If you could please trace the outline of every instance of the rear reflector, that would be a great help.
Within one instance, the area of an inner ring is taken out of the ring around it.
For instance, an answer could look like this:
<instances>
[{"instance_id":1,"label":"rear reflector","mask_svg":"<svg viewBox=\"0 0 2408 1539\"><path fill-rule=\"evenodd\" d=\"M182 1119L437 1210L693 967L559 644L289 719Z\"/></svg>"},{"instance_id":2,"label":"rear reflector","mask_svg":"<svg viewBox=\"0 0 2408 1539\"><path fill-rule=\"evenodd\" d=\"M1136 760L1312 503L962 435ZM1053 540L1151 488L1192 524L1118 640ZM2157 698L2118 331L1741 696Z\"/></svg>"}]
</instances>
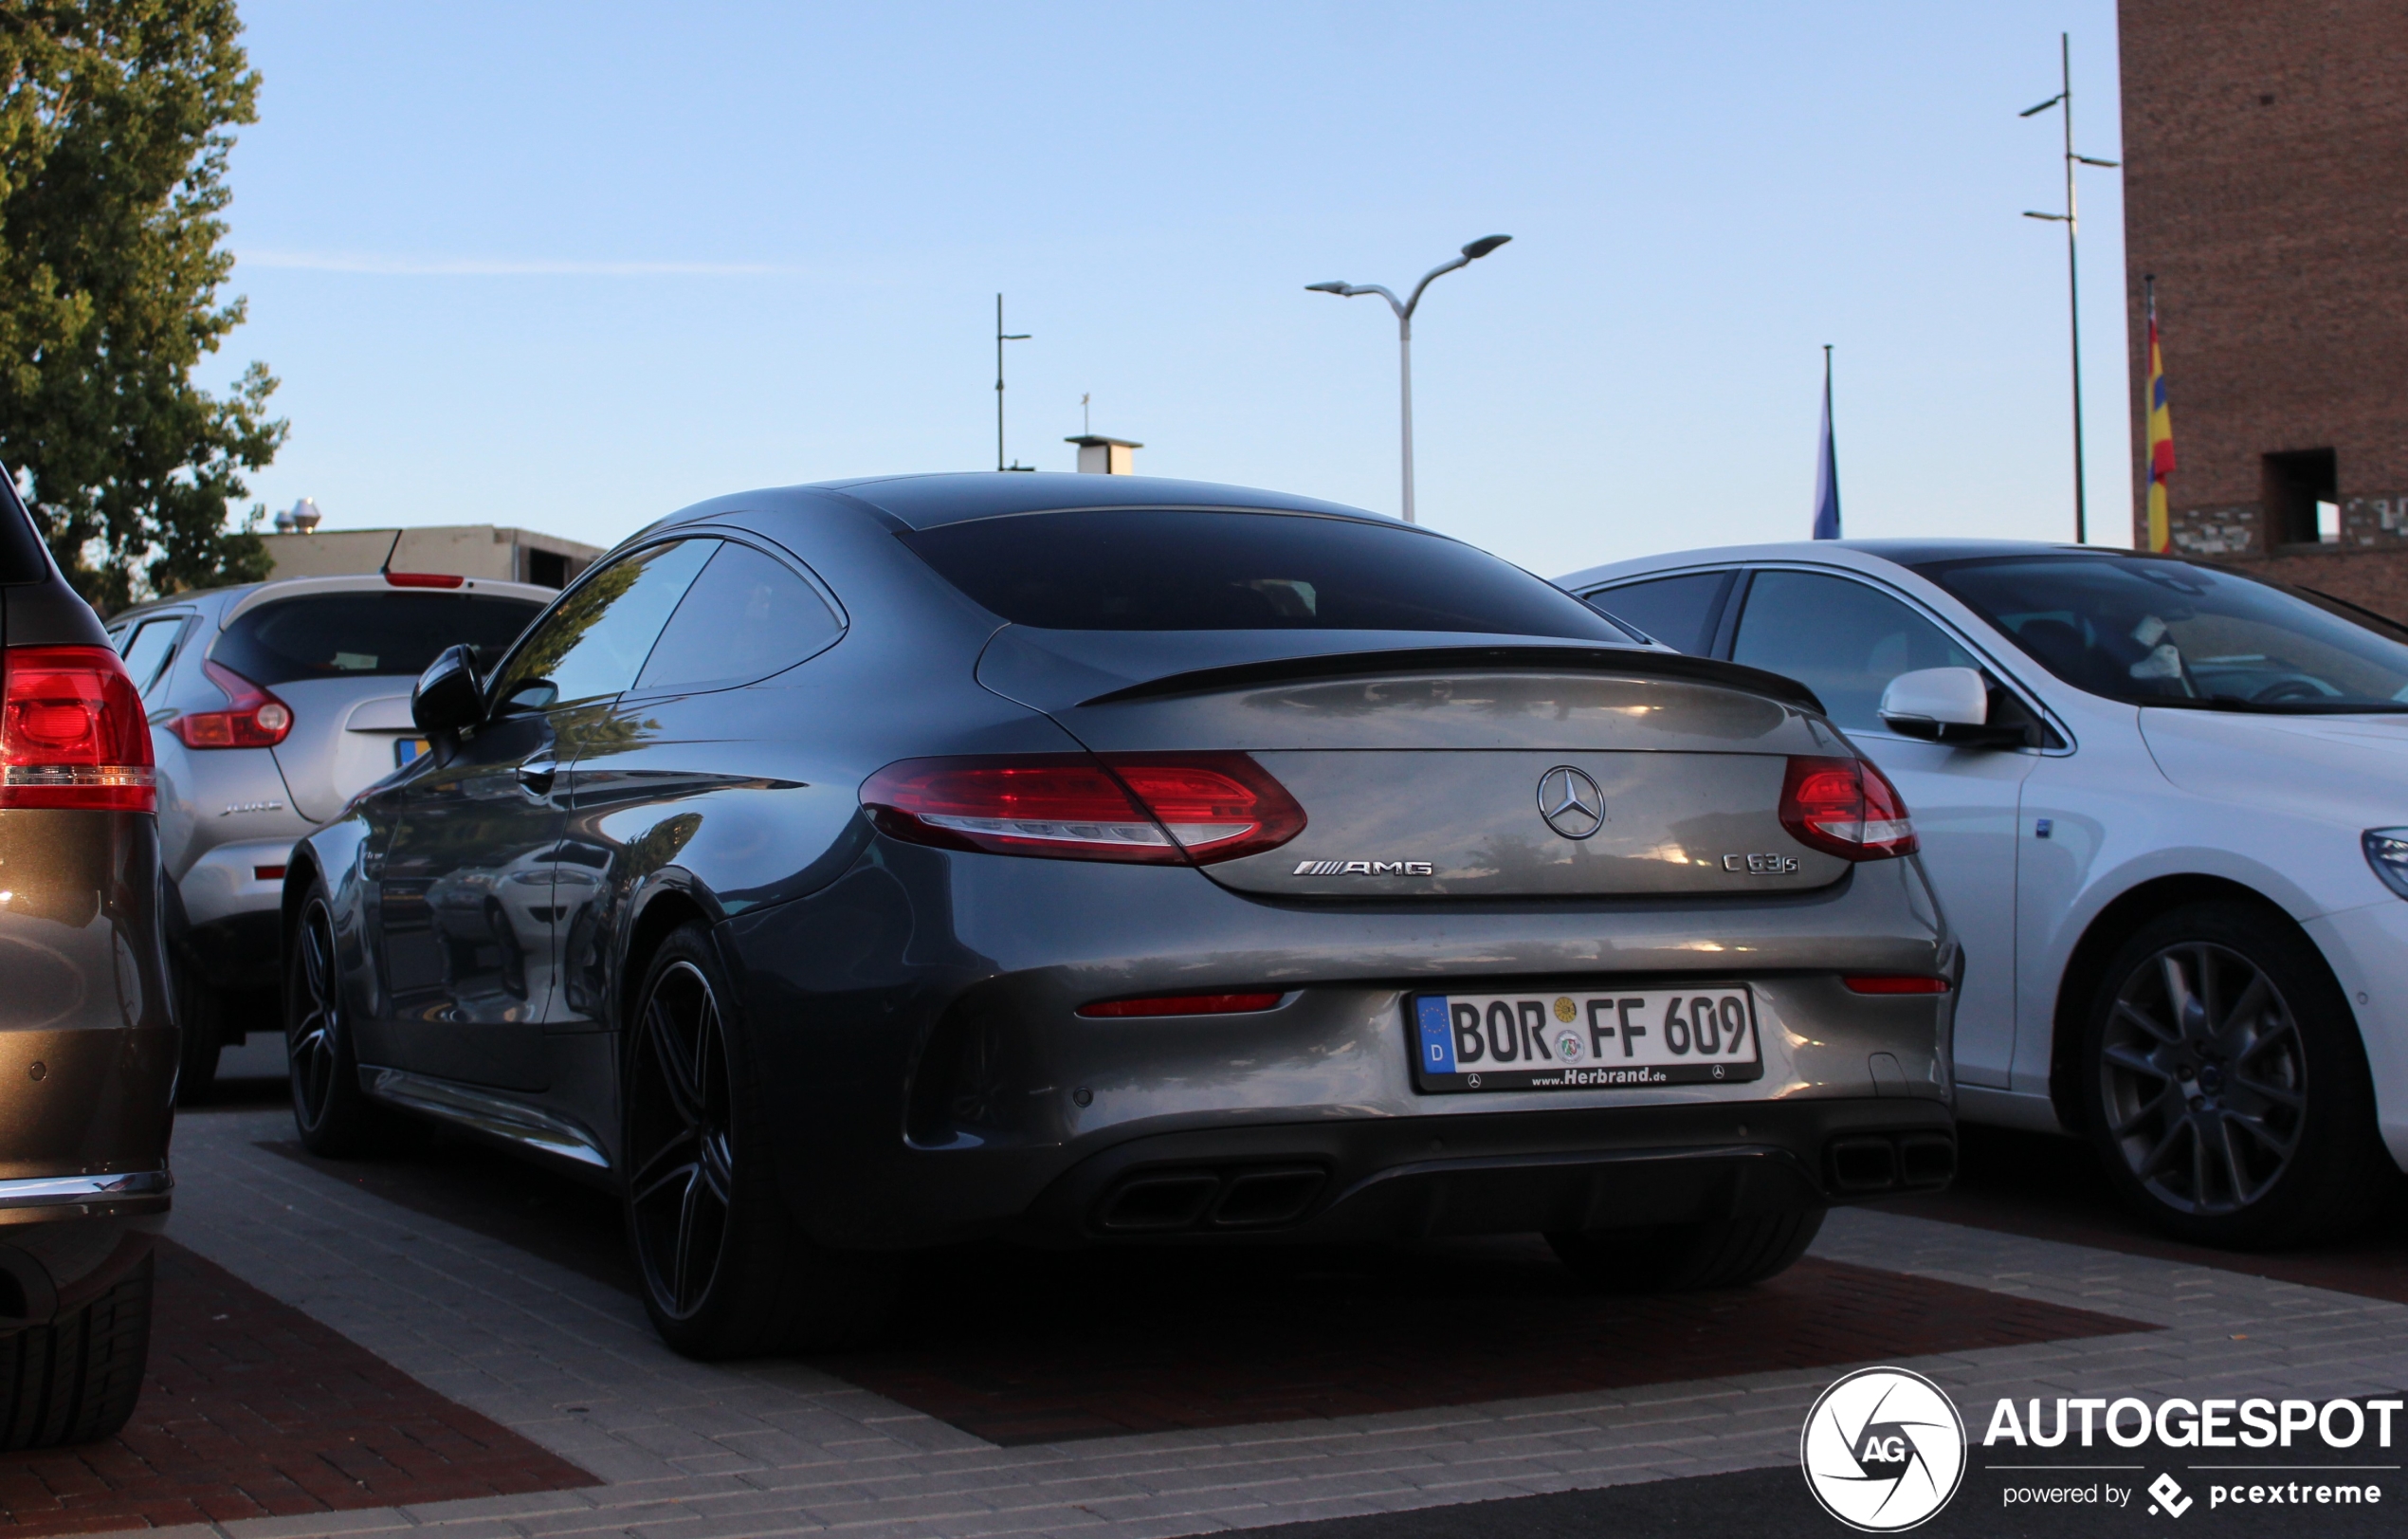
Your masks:
<instances>
[{"instance_id":1,"label":"rear reflector","mask_svg":"<svg viewBox=\"0 0 2408 1539\"><path fill-rule=\"evenodd\" d=\"M1902 797L1872 763L1854 758L1793 756L1789 758L1779 809L1780 821L1794 837L1810 847L1854 862L1895 857L1915 852L1919 844Z\"/></svg>"},{"instance_id":2,"label":"rear reflector","mask_svg":"<svg viewBox=\"0 0 2408 1539\"><path fill-rule=\"evenodd\" d=\"M1092 1017L1173 1017L1266 1012L1275 1007L1284 996L1277 992L1176 995L1095 1002L1080 1007L1078 1015Z\"/></svg>"},{"instance_id":3,"label":"rear reflector","mask_svg":"<svg viewBox=\"0 0 2408 1539\"><path fill-rule=\"evenodd\" d=\"M885 767L866 781L860 798L881 830L900 839L946 848L1056 858L1164 864L1222 861L1277 847L1304 827L1304 811L1276 780L1242 753L1120 755L1050 754L904 760Z\"/></svg>"},{"instance_id":4,"label":"rear reflector","mask_svg":"<svg viewBox=\"0 0 2408 1539\"><path fill-rule=\"evenodd\" d=\"M203 661L203 673L228 696L230 707L221 711L186 713L166 724L168 727L188 748L208 749L275 746L288 736L294 720L290 707L269 691L213 660Z\"/></svg>"},{"instance_id":5,"label":"rear reflector","mask_svg":"<svg viewBox=\"0 0 2408 1539\"><path fill-rule=\"evenodd\" d=\"M0 808L58 808L154 812L156 806L151 743L143 707L117 652L103 646L14 647L0 656Z\"/></svg>"},{"instance_id":6,"label":"rear reflector","mask_svg":"<svg viewBox=\"0 0 2408 1539\"><path fill-rule=\"evenodd\" d=\"M263 865L254 867L254 876L256 880L267 881L272 880L281 880L285 876L287 869L285 865Z\"/></svg>"},{"instance_id":7,"label":"rear reflector","mask_svg":"<svg viewBox=\"0 0 2408 1539\"><path fill-rule=\"evenodd\" d=\"M462 575L388 571L383 574L386 581L392 586L413 588L456 589L463 586L465 579Z\"/></svg>"},{"instance_id":8,"label":"rear reflector","mask_svg":"<svg viewBox=\"0 0 2408 1539\"><path fill-rule=\"evenodd\" d=\"M1936 977L1880 975L1848 975L1841 980L1851 992L1866 995L1936 995L1949 992L1951 985L1947 980Z\"/></svg>"}]
</instances>

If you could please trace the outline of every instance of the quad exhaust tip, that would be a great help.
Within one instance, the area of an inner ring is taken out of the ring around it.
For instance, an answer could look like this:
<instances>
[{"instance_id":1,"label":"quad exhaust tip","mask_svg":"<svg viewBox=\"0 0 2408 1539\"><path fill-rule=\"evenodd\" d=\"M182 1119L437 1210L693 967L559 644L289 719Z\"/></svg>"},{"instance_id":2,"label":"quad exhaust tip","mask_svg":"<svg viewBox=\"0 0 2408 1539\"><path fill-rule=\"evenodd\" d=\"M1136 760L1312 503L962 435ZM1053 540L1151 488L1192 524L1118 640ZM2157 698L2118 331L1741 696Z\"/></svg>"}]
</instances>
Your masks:
<instances>
[{"instance_id":1,"label":"quad exhaust tip","mask_svg":"<svg viewBox=\"0 0 2408 1539\"><path fill-rule=\"evenodd\" d=\"M1836 1140L1826 1147L1826 1176L1833 1192L1850 1196L1892 1191L1928 1191L1945 1187L1955 1175L1956 1154L1954 1140L1932 1132L1890 1135L1868 1135Z\"/></svg>"},{"instance_id":2,"label":"quad exhaust tip","mask_svg":"<svg viewBox=\"0 0 2408 1539\"><path fill-rule=\"evenodd\" d=\"M1272 1228L1296 1221L1307 1212L1327 1181L1327 1171L1319 1165L1153 1168L1124 1178L1108 1190L1094 1209L1093 1227L1110 1234L1167 1234L1196 1229L1219 1231Z\"/></svg>"}]
</instances>

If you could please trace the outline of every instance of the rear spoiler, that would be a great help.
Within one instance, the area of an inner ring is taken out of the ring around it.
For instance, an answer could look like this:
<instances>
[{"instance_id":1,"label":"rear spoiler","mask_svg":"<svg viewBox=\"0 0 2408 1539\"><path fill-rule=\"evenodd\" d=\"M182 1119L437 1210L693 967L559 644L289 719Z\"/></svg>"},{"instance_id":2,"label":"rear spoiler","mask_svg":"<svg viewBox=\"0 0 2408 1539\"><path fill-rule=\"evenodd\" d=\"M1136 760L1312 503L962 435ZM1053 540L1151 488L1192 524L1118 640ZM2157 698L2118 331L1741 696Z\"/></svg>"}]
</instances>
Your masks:
<instances>
[{"instance_id":1,"label":"rear spoiler","mask_svg":"<svg viewBox=\"0 0 2408 1539\"><path fill-rule=\"evenodd\" d=\"M1812 690L1789 677L1750 667L1674 652L1629 648L1535 646L1471 646L1406 649L1275 659L1176 673L1099 695L1080 703L1087 706L1185 694L1213 692L1265 683L1372 674L1429 671L1527 671L1534 669L1632 675L1674 680L1754 694L1822 715L1825 708Z\"/></svg>"}]
</instances>

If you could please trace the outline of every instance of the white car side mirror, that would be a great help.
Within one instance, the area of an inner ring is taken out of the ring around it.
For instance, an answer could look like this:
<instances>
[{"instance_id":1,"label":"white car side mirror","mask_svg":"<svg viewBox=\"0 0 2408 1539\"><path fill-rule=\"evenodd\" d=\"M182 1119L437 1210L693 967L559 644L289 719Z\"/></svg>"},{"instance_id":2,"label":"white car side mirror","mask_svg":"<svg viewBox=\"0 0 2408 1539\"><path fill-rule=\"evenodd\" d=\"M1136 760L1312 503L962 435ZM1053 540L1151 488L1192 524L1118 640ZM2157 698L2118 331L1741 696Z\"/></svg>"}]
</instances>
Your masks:
<instances>
[{"instance_id":1,"label":"white car side mirror","mask_svg":"<svg viewBox=\"0 0 2408 1539\"><path fill-rule=\"evenodd\" d=\"M1979 670L1960 666L1908 671L1892 679L1884 693L1878 711L1885 727L1900 735L1961 747L1999 749L2041 746L2047 740L2044 729L2018 708L2014 696L2004 695L2004 721L1991 721L1989 682Z\"/></svg>"},{"instance_id":2,"label":"white car side mirror","mask_svg":"<svg viewBox=\"0 0 2408 1539\"><path fill-rule=\"evenodd\" d=\"M1946 726L1979 727L1987 724L1989 692L1980 672L1971 668L1948 667L1909 671L1892 678L1883 695L1878 711L1885 724L1903 735L1937 739L1943 736Z\"/></svg>"}]
</instances>

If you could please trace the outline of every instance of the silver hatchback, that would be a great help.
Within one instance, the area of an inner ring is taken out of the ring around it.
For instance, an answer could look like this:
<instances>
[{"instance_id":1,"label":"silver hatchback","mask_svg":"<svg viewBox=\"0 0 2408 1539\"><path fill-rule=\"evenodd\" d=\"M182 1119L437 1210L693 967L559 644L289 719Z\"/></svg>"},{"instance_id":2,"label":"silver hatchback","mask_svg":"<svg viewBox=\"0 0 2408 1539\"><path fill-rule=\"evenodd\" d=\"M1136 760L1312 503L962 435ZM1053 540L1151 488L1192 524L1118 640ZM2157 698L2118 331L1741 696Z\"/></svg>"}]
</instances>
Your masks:
<instances>
[{"instance_id":1,"label":"silver hatchback","mask_svg":"<svg viewBox=\"0 0 2408 1539\"><path fill-rule=\"evenodd\" d=\"M289 579L176 595L112 617L108 629L147 709L155 758L171 969L184 1032L179 1094L185 1099L212 1082L221 1048L243 1042L246 1019L274 1020L279 975L278 903L294 840L337 815L351 798L424 749L410 714L410 681L448 645L465 643L498 656L555 594L544 587L437 574L374 573Z\"/></svg>"}]
</instances>

